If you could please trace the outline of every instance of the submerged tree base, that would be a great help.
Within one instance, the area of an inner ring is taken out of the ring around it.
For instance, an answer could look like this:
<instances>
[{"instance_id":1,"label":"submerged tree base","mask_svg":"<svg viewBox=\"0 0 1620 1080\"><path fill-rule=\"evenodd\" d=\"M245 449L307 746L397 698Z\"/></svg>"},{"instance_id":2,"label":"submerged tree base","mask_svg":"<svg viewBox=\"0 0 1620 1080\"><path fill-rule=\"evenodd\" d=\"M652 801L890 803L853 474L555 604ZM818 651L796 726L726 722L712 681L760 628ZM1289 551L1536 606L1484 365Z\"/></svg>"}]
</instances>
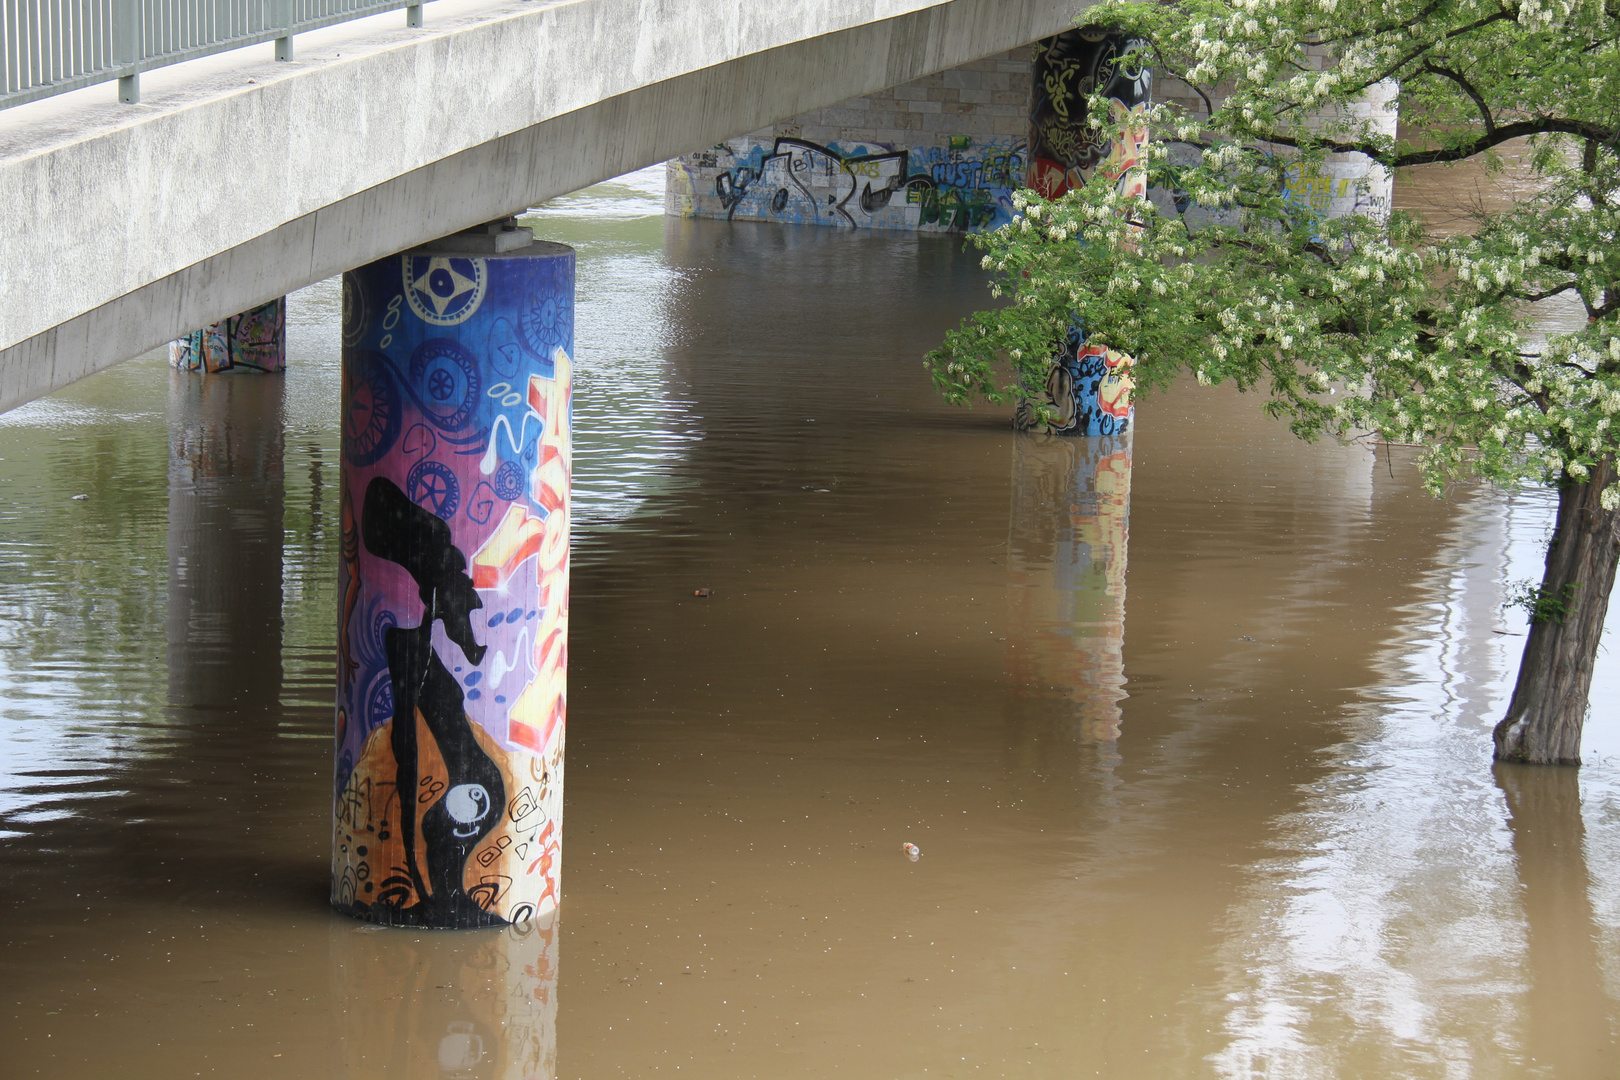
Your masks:
<instances>
[{"instance_id":1,"label":"submerged tree base","mask_svg":"<svg viewBox=\"0 0 1620 1080\"><path fill-rule=\"evenodd\" d=\"M1600 494L1615 478L1614 459L1605 459L1586 483L1568 483L1560 488L1557 518L1539 596L1554 601L1535 607L1515 689L1507 714L1494 730L1495 755L1498 760L1538 764L1579 765L1581 735L1587 707L1594 660L1603 630L1620 547L1620 510L1605 509Z\"/></svg>"}]
</instances>

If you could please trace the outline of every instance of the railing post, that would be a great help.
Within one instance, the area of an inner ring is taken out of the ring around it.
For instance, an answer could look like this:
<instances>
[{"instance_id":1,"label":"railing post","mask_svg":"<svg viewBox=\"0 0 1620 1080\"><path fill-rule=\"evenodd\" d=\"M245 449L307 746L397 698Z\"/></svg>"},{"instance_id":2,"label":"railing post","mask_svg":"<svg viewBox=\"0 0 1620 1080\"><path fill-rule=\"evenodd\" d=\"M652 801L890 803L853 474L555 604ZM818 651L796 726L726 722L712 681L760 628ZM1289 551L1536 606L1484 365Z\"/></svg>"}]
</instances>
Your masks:
<instances>
[{"instance_id":1,"label":"railing post","mask_svg":"<svg viewBox=\"0 0 1620 1080\"><path fill-rule=\"evenodd\" d=\"M275 39L275 56L277 61L293 61L294 51L292 31L293 19L293 0L270 0L269 9L272 25L285 31L285 35Z\"/></svg>"},{"instance_id":2,"label":"railing post","mask_svg":"<svg viewBox=\"0 0 1620 1080\"><path fill-rule=\"evenodd\" d=\"M423 24L423 5L419 3L406 7L407 28L420 28Z\"/></svg>"},{"instance_id":3,"label":"railing post","mask_svg":"<svg viewBox=\"0 0 1620 1080\"><path fill-rule=\"evenodd\" d=\"M113 59L118 64L138 62L144 58L143 25L144 0L113 0L112 11L113 24L112 33ZM129 74L118 78L119 101L126 103L138 103L140 99L140 73Z\"/></svg>"}]
</instances>

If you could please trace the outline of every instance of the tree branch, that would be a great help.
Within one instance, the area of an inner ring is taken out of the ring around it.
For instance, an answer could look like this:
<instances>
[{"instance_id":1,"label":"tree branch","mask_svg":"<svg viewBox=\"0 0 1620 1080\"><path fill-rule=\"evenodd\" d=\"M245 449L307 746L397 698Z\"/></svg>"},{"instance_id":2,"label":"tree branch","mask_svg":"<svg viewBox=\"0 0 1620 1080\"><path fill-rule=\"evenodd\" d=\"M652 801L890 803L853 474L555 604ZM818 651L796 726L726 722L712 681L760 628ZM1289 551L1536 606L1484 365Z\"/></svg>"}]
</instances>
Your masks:
<instances>
[{"instance_id":1,"label":"tree branch","mask_svg":"<svg viewBox=\"0 0 1620 1080\"><path fill-rule=\"evenodd\" d=\"M1533 303L1548 299L1570 290L1578 288L1578 282L1571 281L1550 290L1534 294L1513 294L1520 302Z\"/></svg>"},{"instance_id":2,"label":"tree branch","mask_svg":"<svg viewBox=\"0 0 1620 1080\"><path fill-rule=\"evenodd\" d=\"M1213 115L1215 108L1209 95L1205 93L1203 89L1185 77L1185 75L1173 68L1167 60L1164 52L1155 40L1150 35L1142 35L1143 40L1147 41L1153 53L1159 60L1159 66L1166 72L1190 88L1203 100L1206 110L1206 115Z\"/></svg>"},{"instance_id":3,"label":"tree branch","mask_svg":"<svg viewBox=\"0 0 1620 1080\"><path fill-rule=\"evenodd\" d=\"M1517 20L1517 13L1505 9L1450 31L1433 40L1424 42L1377 75L1361 83L1357 89L1364 90L1393 76L1405 66L1442 42L1482 28L1496 22ZM1397 33L1402 27L1383 31L1387 33ZM1369 31L1366 36L1374 36L1380 31Z\"/></svg>"},{"instance_id":4,"label":"tree branch","mask_svg":"<svg viewBox=\"0 0 1620 1080\"><path fill-rule=\"evenodd\" d=\"M1536 134L1564 134L1606 142L1616 141L1617 131L1584 121L1561 118L1546 117L1536 120L1519 121L1496 127L1492 132L1462 146L1448 149L1418 151L1401 155L1383 163L1392 168L1399 168L1464 160L1513 139ZM1380 161L1378 146L1370 142L1346 142L1335 140L1320 140L1318 144L1335 153L1361 153ZM1302 146L1302 140L1289 136L1276 134L1264 135L1256 133L1255 138L1275 145L1296 148Z\"/></svg>"},{"instance_id":5,"label":"tree branch","mask_svg":"<svg viewBox=\"0 0 1620 1080\"><path fill-rule=\"evenodd\" d=\"M1437 65L1426 59L1423 68L1431 73L1448 79L1457 84L1476 105L1485 126L1486 138L1495 134L1496 124L1487 103L1474 86L1460 73L1452 69Z\"/></svg>"}]
</instances>

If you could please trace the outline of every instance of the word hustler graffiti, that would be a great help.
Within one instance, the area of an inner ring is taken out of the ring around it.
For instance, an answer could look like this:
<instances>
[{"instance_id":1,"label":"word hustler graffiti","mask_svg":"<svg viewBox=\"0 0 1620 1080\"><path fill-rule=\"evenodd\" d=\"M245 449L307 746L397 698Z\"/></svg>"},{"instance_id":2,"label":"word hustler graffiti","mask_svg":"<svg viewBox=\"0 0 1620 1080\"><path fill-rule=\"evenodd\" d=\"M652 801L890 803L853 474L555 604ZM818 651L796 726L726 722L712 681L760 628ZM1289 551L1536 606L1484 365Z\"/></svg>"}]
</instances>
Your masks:
<instances>
[{"instance_id":1,"label":"word hustler graffiti","mask_svg":"<svg viewBox=\"0 0 1620 1080\"><path fill-rule=\"evenodd\" d=\"M536 242L506 254L478 258L419 252L382 260L344 276L342 545L332 904L343 911L384 924L462 928L524 921L552 910L558 901L566 689L574 262L571 248Z\"/></svg>"},{"instance_id":2,"label":"word hustler graffiti","mask_svg":"<svg viewBox=\"0 0 1620 1080\"><path fill-rule=\"evenodd\" d=\"M1142 115L1151 93L1151 73L1133 60L1146 43L1099 28L1081 28L1046 39L1036 44L1031 105L1029 187L1053 200L1099 174L1112 181L1125 196L1143 197L1147 193L1141 157L1147 134L1144 123L1128 124L1131 117ZM1031 388L1032 395L1044 394L1053 411L1051 421L1041 424L1032 400L1021 402L1014 425L1023 430L1041 429L1055 434L1086 436L1126 434L1133 418L1131 356L1087 342L1082 327L1075 325L1052 363L1045 388ZM1088 126L1088 95L1100 91L1107 100L1115 122L1128 125L1118 139Z\"/></svg>"}]
</instances>

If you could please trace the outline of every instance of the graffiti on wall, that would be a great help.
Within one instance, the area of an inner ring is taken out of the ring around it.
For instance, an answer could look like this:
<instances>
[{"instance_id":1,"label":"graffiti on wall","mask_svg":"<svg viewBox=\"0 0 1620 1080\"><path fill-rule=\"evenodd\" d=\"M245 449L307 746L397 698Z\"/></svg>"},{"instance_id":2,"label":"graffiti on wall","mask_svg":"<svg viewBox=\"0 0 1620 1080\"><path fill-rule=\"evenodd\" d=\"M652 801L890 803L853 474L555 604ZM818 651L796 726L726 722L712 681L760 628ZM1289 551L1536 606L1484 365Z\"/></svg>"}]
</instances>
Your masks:
<instances>
[{"instance_id":1,"label":"graffiti on wall","mask_svg":"<svg viewBox=\"0 0 1620 1080\"><path fill-rule=\"evenodd\" d=\"M282 297L187 335L169 343L169 363L178 370L214 372L231 371L279 372L284 370L286 361L286 299Z\"/></svg>"},{"instance_id":2,"label":"graffiti on wall","mask_svg":"<svg viewBox=\"0 0 1620 1080\"><path fill-rule=\"evenodd\" d=\"M478 258L413 254L385 259L345 275L339 663L335 782L333 904L380 923L470 927L522 921L554 909L558 896L566 677L573 325L573 255L561 245L537 245L538 255Z\"/></svg>"},{"instance_id":3,"label":"graffiti on wall","mask_svg":"<svg viewBox=\"0 0 1620 1080\"><path fill-rule=\"evenodd\" d=\"M1031 105L1028 186L1048 198L1056 198L1099 173L1120 185L1123 194L1140 196L1145 190L1145 176L1141 167L1141 153L1147 134L1144 123L1131 126L1117 139L1088 125L1088 96L1098 91L1108 99L1112 122L1122 123L1143 112L1151 93L1151 73L1132 59L1147 43L1097 28L1080 28L1036 43Z\"/></svg>"},{"instance_id":4,"label":"graffiti on wall","mask_svg":"<svg viewBox=\"0 0 1620 1080\"><path fill-rule=\"evenodd\" d=\"M1361 215L1376 217L1387 216L1391 205L1390 188L1385 171L1360 155L1344 154L1337 157L1356 160L1325 162L1317 172L1302 175L1296 170L1287 179L1286 197L1292 202L1305 207L1319 218L1334 218Z\"/></svg>"},{"instance_id":5,"label":"graffiti on wall","mask_svg":"<svg viewBox=\"0 0 1620 1080\"><path fill-rule=\"evenodd\" d=\"M673 162L671 210L689 215L716 216L734 220L763 220L848 227L963 231L993 227L1012 219L1011 195L1022 182L1026 164L1023 141L953 137L949 145L897 150L877 142L840 142L824 145L793 137L777 137L771 143L749 136Z\"/></svg>"}]
</instances>

